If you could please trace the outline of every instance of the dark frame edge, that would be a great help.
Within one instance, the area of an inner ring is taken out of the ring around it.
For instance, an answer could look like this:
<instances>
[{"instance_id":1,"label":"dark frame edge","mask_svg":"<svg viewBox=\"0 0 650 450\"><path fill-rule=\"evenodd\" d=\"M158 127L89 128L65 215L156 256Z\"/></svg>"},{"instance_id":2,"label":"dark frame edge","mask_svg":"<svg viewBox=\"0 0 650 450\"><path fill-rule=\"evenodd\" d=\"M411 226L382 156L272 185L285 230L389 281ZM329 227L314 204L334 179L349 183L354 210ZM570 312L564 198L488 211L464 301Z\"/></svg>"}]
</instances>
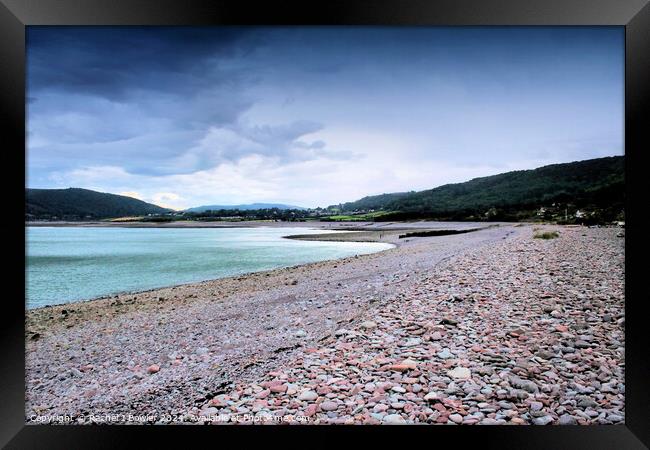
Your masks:
<instances>
[{"instance_id":1,"label":"dark frame edge","mask_svg":"<svg viewBox=\"0 0 650 450\"><path fill-rule=\"evenodd\" d=\"M0 41L12 44L0 46L0 86L0 122L5 150L3 158L8 167L24 162L24 153L17 150L24 149L25 127L25 81L24 72L25 50L25 25L4 4L0 3ZM0 390L0 399L5 405L0 411L0 445L4 445L14 436L25 428L24 413L16 415L16 410L6 406L24 403L25 384L24 373L24 305L22 302L9 307L0 317L0 338L3 345L3 356L0 360L0 372L2 379ZM20 183L24 183L24 171L11 170L6 176L0 177L7 204L13 211L24 211L24 189L20 187ZM3 236L20 235L24 233L23 217L6 217L0 224ZM9 239L5 244L7 249L13 254L24 254L24 243L17 239ZM24 292L18 292L19 285L8 292L7 298L24 298ZM23 309L22 313L15 314L12 306L18 306L18 310Z\"/></svg>"},{"instance_id":2,"label":"dark frame edge","mask_svg":"<svg viewBox=\"0 0 650 450\"><path fill-rule=\"evenodd\" d=\"M34 15L34 3L25 1L32 9L16 8L17 1L3 0L0 4L0 42L13 42L13 46L0 46L0 77L3 87L0 91L0 124L9 149L14 143L24 148L25 126L24 38L26 25L41 23L54 24L67 21L57 14L53 16L46 6ZM639 8L628 6L629 19L605 19L598 21L602 24L626 24L626 119L626 174L639 170L644 129L643 118L649 116L650 86L646 84L650 77L650 3L635 1L642 4ZM628 387L626 399L626 426L614 426L622 448L647 448L650 443L650 431L647 427L648 410L650 403L650 390L642 384L650 378L650 366L648 361L627 361L626 378L635 380L633 390ZM4 375L0 395L3 403L24 402L24 314L21 321L15 323L15 315L2 314L0 333L5 353L23 353L22 366L17 370L18 361L13 357L2 358L0 369ZM0 412L0 445L15 448L25 448L24 443L33 444L53 439L72 444L67 426L46 428L25 426L23 414L12 418L13 409L2 408ZM69 21L81 24L125 22L193 22L192 17L186 16L170 19L163 15L149 20L140 19L145 1L134 1L139 7L135 18L123 20L124 14L105 14L105 7L101 12L81 11L69 16L61 12L62 17L74 17ZM648 347L648 337L643 334L644 327L639 306L626 302L626 317L636 326L627 328L626 353L644 356ZM4 177L5 192L15 192L16 196L8 201L12 210L24 210L24 189L16 187L16 178L10 181ZM232 21L236 15L227 14L229 9L205 8L206 16L196 22L216 23ZM22 216L4 221L0 227L9 234L24 232ZM633 236L633 240L643 239L643 233L636 230L636 215L626 208L628 218L627 237ZM633 280L644 279L640 269L626 264L626 290L633 285ZM557 8L551 8L542 13L539 23L558 24ZM109 429L93 427L82 433L89 443L88 434L98 432L106 439ZM459 21L457 8L451 15L433 21L451 23ZM641 252L641 246L626 246L626 260ZM335 7L327 11L326 18L338 12L344 15L350 10ZM612 442L585 439L597 449ZM479 13L470 20L474 24L489 24ZM369 19L368 23L381 23L384 12ZM412 13L397 18L397 23L412 21ZM11 242L20 252L24 251L23 242ZM351 22L350 17L361 15L357 9L342 22ZM628 188L626 201L631 203L635 197ZM24 172L11 174L21 178L24 187ZM416 19L423 24L429 24L424 14L425 19ZM503 22L522 22L511 19ZM24 161L24 153L17 159ZM105 444L116 444L109 439ZM630 416L630 409L636 413ZM207 3L199 1L204 7Z\"/></svg>"},{"instance_id":3,"label":"dark frame edge","mask_svg":"<svg viewBox=\"0 0 650 450\"><path fill-rule=\"evenodd\" d=\"M643 187L630 184L629 177L639 184L644 178L643 170L644 164L643 156L648 143L646 122L650 114L650 46L650 3L648 3L627 23L625 31L626 52L625 95L626 203L626 280L625 284L626 296L626 368L626 428L647 446L650 446L650 429L648 425L650 410L650 389L647 384L650 377L650 362L644 357L650 344L643 318L644 314L642 301L646 299L638 295L643 291L643 281L646 275L640 266L629 261L642 261L644 249L648 247L648 239L643 230L643 217L630 207L636 201L644 201L640 194ZM628 238L635 242L635 246L627 245ZM636 358L627 358L631 354Z\"/></svg>"},{"instance_id":4,"label":"dark frame edge","mask_svg":"<svg viewBox=\"0 0 650 450\"><path fill-rule=\"evenodd\" d=\"M415 26L438 25L467 25L471 26L494 25L625 25L643 8L648 0L555 0L535 1L493 0L489 1L459 0L331 0L314 3L297 0L285 0L278 2L251 0L194 0L183 2L176 0L130 0L121 4L117 1L94 0L0 0L26 25L206 25L235 25L248 24L271 25L404 25Z\"/></svg>"}]
</instances>

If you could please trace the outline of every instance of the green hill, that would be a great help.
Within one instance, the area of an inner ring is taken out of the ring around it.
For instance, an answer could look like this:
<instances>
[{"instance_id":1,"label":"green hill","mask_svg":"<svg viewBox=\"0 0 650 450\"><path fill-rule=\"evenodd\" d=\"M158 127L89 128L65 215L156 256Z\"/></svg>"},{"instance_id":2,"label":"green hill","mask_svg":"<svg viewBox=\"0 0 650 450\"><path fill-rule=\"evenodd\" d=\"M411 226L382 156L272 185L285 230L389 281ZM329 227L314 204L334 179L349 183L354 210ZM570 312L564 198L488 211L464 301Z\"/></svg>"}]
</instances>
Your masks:
<instances>
[{"instance_id":1,"label":"green hill","mask_svg":"<svg viewBox=\"0 0 650 450\"><path fill-rule=\"evenodd\" d=\"M26 218L30 220L79 220L100 219L153 214L163 214L171 211L171 210L130 197L77 188L59 189L28 189L26 191Z\"/></svg>"},{"instance_id":2,"label":"green hill","mask_svg":"<svg viewBox=\"0 0 650 450\"><path fill-rule=\"evenodd\" d=\"M541 207L556 204L569 205L573 208L585 208L595 210L606 219L613 220L624 208L624 156L615 156L547 166L532 170L514 171L492 176L477 178L463 183L449 184L425 191L376 195L341 205L343 212L382 210L391 213L381 216L381 220L429 218L464 220L474 220L488 218L492 220L509 220L529 217Z\"/></svg>"}]
</instances>

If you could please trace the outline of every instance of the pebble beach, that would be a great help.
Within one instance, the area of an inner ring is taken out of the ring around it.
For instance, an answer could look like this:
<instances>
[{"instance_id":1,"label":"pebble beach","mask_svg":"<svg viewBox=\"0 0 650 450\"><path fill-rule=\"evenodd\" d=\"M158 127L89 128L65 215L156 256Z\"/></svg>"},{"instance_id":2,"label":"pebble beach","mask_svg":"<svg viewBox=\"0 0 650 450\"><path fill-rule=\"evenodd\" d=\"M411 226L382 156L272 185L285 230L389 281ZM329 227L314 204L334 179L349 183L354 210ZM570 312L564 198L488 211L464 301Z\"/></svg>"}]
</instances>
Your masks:
<instances>
[{"instance_id":1,"label":"pebble beach","mask_svg":"<svg viewBox=\"0 0 650 450\"><path fill-rule=\"evenodd\" d=\"M66 417L63 423L88 423L91 416L112 423L228 423L362 424L565 425L620 424L625 422L624 285L624 240L619 229L520 224L503 224L463 234L399 239L399 231L367 232L360 238L393 243L396 247L377 253L215 280L32 310L26 313L26 422L44 421L41 417ZM557 231L556 239L534 239L537 231Z\"/></svg>"}]
</instances>

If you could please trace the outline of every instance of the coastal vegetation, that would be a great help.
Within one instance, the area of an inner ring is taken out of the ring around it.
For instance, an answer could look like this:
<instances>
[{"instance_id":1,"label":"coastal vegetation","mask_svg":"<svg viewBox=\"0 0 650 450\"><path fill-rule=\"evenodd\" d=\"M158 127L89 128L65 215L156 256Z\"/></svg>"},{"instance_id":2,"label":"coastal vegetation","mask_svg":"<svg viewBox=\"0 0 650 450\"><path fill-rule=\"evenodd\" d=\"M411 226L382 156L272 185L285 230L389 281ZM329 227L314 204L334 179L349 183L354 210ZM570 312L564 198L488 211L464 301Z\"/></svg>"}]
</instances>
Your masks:
<instances>
[{"instance_id":1,"label":"coastal vegetation","mask_svg":"<svg viewBox=\"0 0 650 450\"><path fill-rule=\"evenodd\" d=\"M83 189L26 189L26 220L95 220L131 217L128 221L167 222L178 220L203 221L240 221L255 220L278 221L327 221L374 222L415 220L490 221L532 221L563 224L601 224L624 220L625 185L624 180L624 155L546 166L532 170L522 170L473 179L463 183L449 184L422 191L391 193L365 197L357 201L309 209L281 204L256 203L245 205L220 206L216 205L191 208L184 211L174 211L125 196L101 193Z\"/></svg>"},{"instance_id":2,"label":"coastal vegetation","mask_svg":"<svg viewBox=\"0 0 650 450\"><path fill-rule=\"evenodd\" d=\"M250 211L251 210L271 210L275 209L282 210L303 210L308 209L302 207L276 203L254 203L250 204L228 205L205 205L186 209L185 212L190 213L203 213L211 211L230 210Z\"/></svg>"},{"instance_id":3,"label":"coastal vegetation","mask_svg":"<svg viewBox=\"0 0 650 450\"><path fill-rule=\"evenodd\" d=\"M309 216L308 211L301 209L281 209L275 206L274 208L252 209L230 209L208 210L201 212L192 212L184 211L183 216L184 220L211 221L237 221L252 220L291 221L305 221Z\"/></svg>"},{"instance_id":4,"label":"coastal vegetation","mask_svg":"<svg viewBox=\"0 0 650 450\"><path fill-rule=\"evenodd\" d=\"M391 211L375 211L366 213L358 214L337 214L329 216L325 215L321 220L326 221L380 221L381 217L391 214Z\"/></svg>"},{"instance_id":5,"label":"coastal vegetation","mask_svg":"<svg viewBox=\"0 0 650 450\"><path fill-rule=\"evenodd\" d=\"M357 201L328 207L340 213L355 211L364 214L370 211L384 211L374 220L407 220L426 219L449 220L491 220L495 221L546 220L562 223L599 223L623 219L622 214L624 206L624 155L546 166L532 170L515 171L471 180L463 183L449 184L425 191L387 194L366 197Z\"/></svg>"},{"instance_id":6,"label":"coastal vegetation","mask_svg":"<svg viewBox=\"0 0 650 450\"><path fill-rule=\"evenodd\" d=\"M130 216L157 215L169 213L173 210L171 210L130 197L78 188L58 189L28 189L26 191L26 220L68 220L72 221L101 219Z\"/></svg>"}]
</instances>

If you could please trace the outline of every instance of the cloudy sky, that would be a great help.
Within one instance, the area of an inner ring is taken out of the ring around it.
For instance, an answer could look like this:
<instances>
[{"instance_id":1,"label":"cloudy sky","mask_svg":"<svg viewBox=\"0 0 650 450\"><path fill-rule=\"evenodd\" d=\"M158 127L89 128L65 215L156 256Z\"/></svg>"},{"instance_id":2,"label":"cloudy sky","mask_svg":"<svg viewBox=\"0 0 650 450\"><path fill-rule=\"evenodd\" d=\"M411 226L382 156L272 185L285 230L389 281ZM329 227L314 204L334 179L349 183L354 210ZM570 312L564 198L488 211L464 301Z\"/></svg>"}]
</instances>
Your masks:
<instances>
[{"instance_id":1,"label":"cloudy sky","mask_svg":"<svg viewBox=\"0 0 650 450\"><path fill-rule=\"evenodd\" d=\"M624 33L622 27L466 28L291 27L287 28L27 27L27 182L29 187L48 188L78 187L128 195L177 209L206 204L232 204L254 202L280 202L310 207L325 206L379 193L423 189L517 169L528 169L548 164L623 154Z\"/></svg>"}]
</instances>

